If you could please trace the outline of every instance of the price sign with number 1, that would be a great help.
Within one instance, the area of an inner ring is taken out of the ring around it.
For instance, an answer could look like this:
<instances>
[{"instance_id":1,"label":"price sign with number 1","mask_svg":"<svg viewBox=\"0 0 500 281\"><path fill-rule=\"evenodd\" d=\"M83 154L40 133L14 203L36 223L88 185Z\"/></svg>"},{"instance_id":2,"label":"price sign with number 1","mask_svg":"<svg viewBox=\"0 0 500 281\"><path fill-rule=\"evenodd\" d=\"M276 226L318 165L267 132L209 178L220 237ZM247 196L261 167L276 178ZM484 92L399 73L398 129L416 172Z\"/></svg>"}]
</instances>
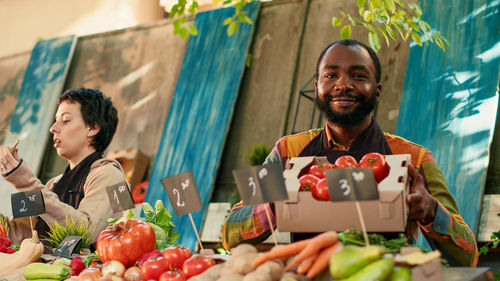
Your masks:
<instances>
[{"instance_id":1,"label":"price sign with number 1","mask_svg":"<svg viewBox=\"0 0 500 281\"><path fill-rule=\"evenodd\" d=\"M130 191L126 182L122 182L117 184L105 187L107 192L109 201L114 212L117 212L134 208L135 206Z\"/></svg>"}]
</instances>

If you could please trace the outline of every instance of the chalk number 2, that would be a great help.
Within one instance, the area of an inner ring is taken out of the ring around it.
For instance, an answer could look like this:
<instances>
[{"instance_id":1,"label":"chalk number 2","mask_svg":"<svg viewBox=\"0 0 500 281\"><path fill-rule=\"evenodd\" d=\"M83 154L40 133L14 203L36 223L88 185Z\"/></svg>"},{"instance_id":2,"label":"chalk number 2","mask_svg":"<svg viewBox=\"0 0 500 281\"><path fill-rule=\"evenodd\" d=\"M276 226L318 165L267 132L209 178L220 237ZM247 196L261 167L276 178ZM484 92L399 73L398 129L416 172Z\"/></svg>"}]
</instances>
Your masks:
<instances>
[{"instance_id":1,"label":"chalk number 2","mask_svg":"<svg viewBox=\"0 0 500 281\"><path fill-rule=\"evenodd\" d=\"M179 207L183 207L185 206L185 202L180 200L180 191L176 188L173 189L173 194L177 196L176 206L177 205ZM189 185L189 179L186 179L185 182L181 182L182 191L183 190L185 190Z\"/></svg>"}]
</instances>

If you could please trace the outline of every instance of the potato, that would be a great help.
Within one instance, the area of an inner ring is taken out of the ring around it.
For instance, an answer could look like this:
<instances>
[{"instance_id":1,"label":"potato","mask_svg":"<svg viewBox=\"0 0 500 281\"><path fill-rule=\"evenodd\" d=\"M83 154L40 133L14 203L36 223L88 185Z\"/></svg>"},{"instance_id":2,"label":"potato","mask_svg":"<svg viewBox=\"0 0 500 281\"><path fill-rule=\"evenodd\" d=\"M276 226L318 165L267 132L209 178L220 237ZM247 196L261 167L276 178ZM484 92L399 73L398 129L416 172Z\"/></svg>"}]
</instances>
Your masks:
<instances>
[{"instance_id":1,"label":"potato","mask_svg":"<svg viewBox=\"0 0 500 281\"><path fill-rule=\"evenodd\" d=\"M252 265L253 261L257 258L258 254L256 253L246 253L239 256L235 257L234 256L234 260L232 263L232 270L234 273L244 275L254 270L255 270L254 266Z\"/></svg>"},{"instance_id":2,"label":"potato","mask_svg":"<svg viewBox=\"0 0 500 281\"><path fill-rule=\"evenodd\" d=\"M263 272L268 273L273 281L279 280L283 272L284 268L284 266L282 262L278 260L274 260L276 261L268 261L260 265L256 270L258 272Z\"/></svg>"},{"instance_id":3,"label":"potato","mask_svg":"<svg viewBox=\"0 0 500 281\"><path fill-rule=\"evenodd\" d=\"M231 249L231 254L233 258L236 257L243 255L241 254L250 253L257 253L257 250L255 246L250 244L244 243L243 244L239 244L239 245Z\"/></svg>"},{"instance_id":4,"label":"potato","mask_svg":"<svg viewBox=\"0 0 500 281\"><path fill-rule=\"evenodd\" d=\"M269 273L260 271L253 271L249 273L243 278L243 281L272 281L272 279Z\"/></svg>"},{"instance_id":5,"label":"potato","mask_svg":"<svg viewBox=\"0 0 500 281\"><path fill-rule=\"evenodd\" d=\"M227 273L229 274L222 275L215 281L242 281L244 277L243 275L232 273Z\"/></svg>"},{"instance_id":6,"label":"potato","mask_svg":"<svg viewBox=\"0 0 500 281\"><path fill-rule=\"evenodd\" d=\"M292 272L286 272L281 276L280 281L306 281L308 280L306 276L301 274L299 274Z\"/></svg>"}]
</instances>

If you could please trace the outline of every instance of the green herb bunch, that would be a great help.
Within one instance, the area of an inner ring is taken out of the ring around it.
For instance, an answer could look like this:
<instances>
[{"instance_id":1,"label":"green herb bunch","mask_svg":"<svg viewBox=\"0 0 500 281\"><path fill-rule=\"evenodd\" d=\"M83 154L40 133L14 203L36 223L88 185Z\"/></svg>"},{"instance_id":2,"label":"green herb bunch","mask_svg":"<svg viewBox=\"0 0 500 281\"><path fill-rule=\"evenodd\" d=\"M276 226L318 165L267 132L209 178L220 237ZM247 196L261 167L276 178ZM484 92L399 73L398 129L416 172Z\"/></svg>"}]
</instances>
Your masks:
<instances>
[{"instance_id":1,"label":"green herb bunch","mask_svg":"<svg viewBox=\"0 0 500 281\"><path fill-rule=\"evenodd\" d=\"M91 227L90 221L81 221L77 224L72 217L70 220L67 216L64 222L60 224L56 221L52 226L49 226L49 230L47 233L48 236L43 236L41 240L46 241L53 247L58 247L63 240L67 237L72 236L81 236L82 238L80 242L76 248L75 247L75 252L78 252L82 249L90 248L92 243L95 231L95 227Z\"/></svg>"},{"instance_id":2,"label":"green herb bunch","mask_svg":"<svg viewBox=\"0 0 500 281\"><path fill-rule=\"evenodd\" d=\"M381 245L386 247L388 253L392 253L399 252L402 247L416 247L408 243L408 239L406 235L402 233L399 233L398 237L394 239L387 239L381 235L374 233L369 233L368 237L370 244L377 245ZM353 228L352 228L338 234L343 244L348 244L362 246L366 246L363 236L362 232Z\"/></svg>"}]
</instances>

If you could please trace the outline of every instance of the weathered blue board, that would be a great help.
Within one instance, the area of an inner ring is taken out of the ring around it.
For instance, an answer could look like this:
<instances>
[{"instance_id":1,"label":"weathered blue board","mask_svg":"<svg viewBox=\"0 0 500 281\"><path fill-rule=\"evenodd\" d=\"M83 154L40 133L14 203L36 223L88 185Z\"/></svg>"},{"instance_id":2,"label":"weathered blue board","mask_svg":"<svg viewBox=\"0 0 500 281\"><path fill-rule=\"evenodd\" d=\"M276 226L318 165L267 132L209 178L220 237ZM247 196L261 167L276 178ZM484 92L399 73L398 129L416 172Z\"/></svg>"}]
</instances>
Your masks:
<instances>
[{"instance_id":1,"label":"weathered blue board","mask_svg":"<svg viewBox=\"0 0 500 281\"><path fill-rule=\"evenodd\" d=\"M483 194L490 149L494 130L498 104L497 84L499 79L500 51L500 35L498 29L500 22L500 1L477 0L473 1L463 0L420 0L424 19L434 28L441 31L451 44L445 53L434 45L420 47L412 43L410 51L396 130L396 134L422 145L432 151L445 176L450 189L456 200L462 217L472 230L477 233L480 210Z\"/></svg>"},{"instance_id":2,"label":"weathered blue board","mask_svg":"<svg viewBox=\"0 0 500 281\"><path fill-rule=\"evenodd\" d=\"M163 201L173 216L173 221L176 225L175 231L181 234L178 244L194 249L197 240L188 216L176 216L159 179L186 171L192 170L205 210L192 213L197 229L199 230L211 195L223 148L238 94L241 81L244 71L247 54L255 25L241 24L237 33L227 36L223 21L234 14L234 8L225 8L197 14L194 24L198 30L198 35L190 37L162 137L150 179L150 186L145 200L152 205L159 199ZM249 18L256 22L259 6L258 1L246 5Z\"/></svg>"},{"instance_id":3,"label":"weathered blue board","mask_svg":"<svg viewBox=\"0 0 500 281\"><path fill-rule=\"evenodd\" d=\"M38 173L41 164L49 134L49 129L52 124L57 105L57 98L61 94L76 44L77 39L74 35L40 41L33 48L16 104L11 120L9 130L20 138L19 154L34 172ZM3 205L1 210L3 214L10 214L10 196L6 196L14 189L6 181L0 181L0 196L9 200L2 199ZM15 143L15 137L7 135L3 143L11 145Z\"/></svg>"}]
</instances>

